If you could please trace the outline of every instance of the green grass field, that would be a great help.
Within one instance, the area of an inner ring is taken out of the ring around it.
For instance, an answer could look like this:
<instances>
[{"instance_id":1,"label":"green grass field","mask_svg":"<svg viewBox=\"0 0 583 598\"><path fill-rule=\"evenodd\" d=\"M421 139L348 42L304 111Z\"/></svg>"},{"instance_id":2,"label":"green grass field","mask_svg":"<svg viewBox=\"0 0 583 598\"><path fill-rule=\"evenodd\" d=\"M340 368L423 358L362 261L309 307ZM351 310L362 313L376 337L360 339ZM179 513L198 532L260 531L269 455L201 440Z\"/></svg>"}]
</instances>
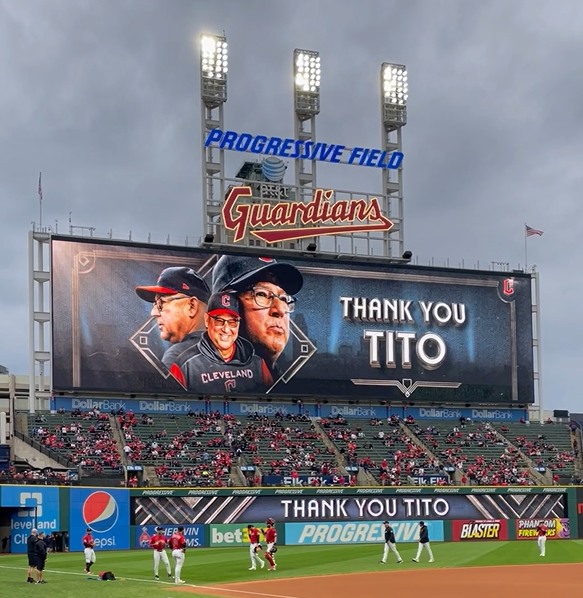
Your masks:
<instances>
[{"instance_id":1,"label":"green grass field","mask_svg":"<svg viewBox=\"0 0 583 598\"><path fill-rule=\"evenodd\" d=\"M188 550L182 576L188 586L195 588L198 596L205 596L205 592L219 584L266 579L377 571L396 571L423 568L461 567L561 563L577 563L583 561L583 540L547 541L547 557L539 558L535 541L444 543L432 543L436 563L429 564L424 553L424 562L417 564L411 562L416 550L416 544L401 544L398 548L405 562L397 566L391 554L386 566L377 563L382 555L382 545L322 546L281 547L277 554L278 570L271 573L267 569L249 572L248 550L244 548L204 549ZM94 566L94 571L111 570L122 580L113 582L89 581L83 571L83 553L50 554L45 573L46 586L26 584L26 555L0 555L0 594L16 598L27 598L36 593L57 592L60 598L76 598L88 592L103 592L107 582L107 598L185 598L185 593L176 591L173 583L165 582L165 568L160 568L161 582L154 581L152 555L149 551L98 552L98 561Z\"/></svg>"}]
</instances>

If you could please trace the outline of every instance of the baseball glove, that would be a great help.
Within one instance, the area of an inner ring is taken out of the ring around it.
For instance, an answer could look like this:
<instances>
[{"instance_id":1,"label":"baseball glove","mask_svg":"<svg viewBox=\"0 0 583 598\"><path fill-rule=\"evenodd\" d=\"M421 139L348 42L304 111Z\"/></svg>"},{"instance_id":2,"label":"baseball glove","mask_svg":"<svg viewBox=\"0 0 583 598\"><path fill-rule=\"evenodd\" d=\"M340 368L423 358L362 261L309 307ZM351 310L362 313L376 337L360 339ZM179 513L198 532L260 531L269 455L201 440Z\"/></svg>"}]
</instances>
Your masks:
<instances>
[{"instance_id":1,"label":"baseball glove","mask_svg":"<svg viewBox=\"0 0 583 598\"><path fill-rule=\"evenodd\" d=\"M276 545L274 545L271 550L271 554L275 554L276 553L278 549Z\"/></svg>"},{"instance_id":2,"label":"baseball glove","mask_svg":"<svg viewBox=\"0 0 583 598\"><path fill-rule=\"evenodd\" d=\"M260 544L255 547L255 553L257 553L261 551L262 551L262 547Z\"/></svg>"}]
</instances>

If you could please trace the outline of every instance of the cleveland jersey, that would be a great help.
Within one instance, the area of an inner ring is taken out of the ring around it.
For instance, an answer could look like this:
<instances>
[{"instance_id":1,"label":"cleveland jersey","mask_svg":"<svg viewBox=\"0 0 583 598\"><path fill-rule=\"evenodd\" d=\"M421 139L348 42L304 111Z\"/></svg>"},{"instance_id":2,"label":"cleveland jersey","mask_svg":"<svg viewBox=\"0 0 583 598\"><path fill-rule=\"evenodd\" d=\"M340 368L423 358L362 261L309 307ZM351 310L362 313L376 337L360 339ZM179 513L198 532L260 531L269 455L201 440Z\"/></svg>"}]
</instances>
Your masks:
<instances>
[{"instance_id":1,"label":"cleveland jersey","mask_svg":"<svg viewBox=\"0 0 583 598\"><path fill-rule=\"evenodd\" d=\"M260 392L268 389L272 384L272 378L264 361L256 354L250 342L242 338L238 338L235 342L231 359L226 361L221 357L205 331L202 336L200 342L189 350L182 353L179 359L171 368L172 373L187 390L205 395Z\"/></svg>"}]
</instances>

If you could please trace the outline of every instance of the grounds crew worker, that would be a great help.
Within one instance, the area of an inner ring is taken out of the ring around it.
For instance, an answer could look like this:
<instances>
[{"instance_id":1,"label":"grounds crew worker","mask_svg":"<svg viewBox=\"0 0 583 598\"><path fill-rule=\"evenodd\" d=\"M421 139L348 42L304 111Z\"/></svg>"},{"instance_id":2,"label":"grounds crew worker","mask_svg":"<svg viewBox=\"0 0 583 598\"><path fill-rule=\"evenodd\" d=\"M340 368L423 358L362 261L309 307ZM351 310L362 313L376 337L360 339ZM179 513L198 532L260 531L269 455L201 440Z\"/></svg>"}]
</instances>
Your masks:
<instances>
[{"instance_id":1,"label":"grounds crew worker","mask_svg":"<svg viewBox=\"0 0 583 598\"><path fill-rule=\"evenodd\" d=\"M28 572L27 583L34 583L34 572L36 568L37 563L36 554L36 544L38 540L38 533L36 529L32 529L27 541Z\"/></svg>"}]
</instances>

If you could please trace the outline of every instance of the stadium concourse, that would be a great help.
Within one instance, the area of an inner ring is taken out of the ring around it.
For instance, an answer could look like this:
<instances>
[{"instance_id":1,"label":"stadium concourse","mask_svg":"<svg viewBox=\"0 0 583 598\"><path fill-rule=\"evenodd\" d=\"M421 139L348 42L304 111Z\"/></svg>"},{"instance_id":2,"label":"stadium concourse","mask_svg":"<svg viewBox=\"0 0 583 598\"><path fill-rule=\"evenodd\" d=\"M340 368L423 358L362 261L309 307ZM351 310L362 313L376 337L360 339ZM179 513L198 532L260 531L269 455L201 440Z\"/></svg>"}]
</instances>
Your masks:
<instances>
[{"instance_id":1,"label":"stadium concourse","mask_svg":"<svg viewBox=\"0 0 583 598\"><path fill-rule=\"evenodd\" d=\"M218 412L191 411L185 415L148 415L129 412L102 413L97 410L65 412L61 409L56 413L18 414L16 429L26 437L28 443L64 466L62 470L38 471L25 464L14 464L8 473L0 474L0 482L41 484L90 483L97 485L231 487L269 485L374 485L395 486L419 483L447 485L541 485L578 483L583 469L580 450L580 431L574 424L554 423L549 419L544 425L474 421L461 417L459 421L401 419L394 415L387 419L311 418L307 415L244 416L222 415ZM66 470L76 469L81 475L77 478L67 477ZM125 474L129 467L141 474Z\"/></svg>"}]
</instances>

